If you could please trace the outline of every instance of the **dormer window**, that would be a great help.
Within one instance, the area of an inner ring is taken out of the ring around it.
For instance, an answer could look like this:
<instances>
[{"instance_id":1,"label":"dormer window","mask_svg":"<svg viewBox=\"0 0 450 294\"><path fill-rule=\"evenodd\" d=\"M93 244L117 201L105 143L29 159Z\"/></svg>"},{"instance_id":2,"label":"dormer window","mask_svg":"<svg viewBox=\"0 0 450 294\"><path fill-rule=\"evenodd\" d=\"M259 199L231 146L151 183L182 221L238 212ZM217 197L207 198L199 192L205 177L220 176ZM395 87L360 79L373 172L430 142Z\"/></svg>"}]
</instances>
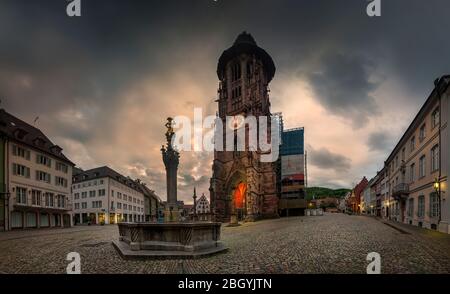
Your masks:
<instances>
[{"instance_id":1,"label":"dormer window","mask_svg":"<svg viewBox=\"0 0 450 294\"><path fill-rule=\"evenodd\" d=\"M52 152L56 153L57 154L61 154L62 150L62 148L56 145L55 145L50 148Z\"/></svg>"},{"instance_id":2,"label":"dormer window","mask_svg":"<svg viewBox=\"0 0 450 294\"><path fill-rule=\"evenodd\" d=\"M45 140L39 137L38 137L34 139L33 142L36 146L44 146L45 144Z\"/></svg>"},{"instance_id":3,"label":"dormer window","mask_svg":"<svg viewBox=\"0 0 450 294\"><path fill-rule=\"evenodd\" d=\"M14 136L18 139L23 140L24 138L28 133L28 132L22 129L19 128L14 131Z\"/></svg>"}]
</instances>

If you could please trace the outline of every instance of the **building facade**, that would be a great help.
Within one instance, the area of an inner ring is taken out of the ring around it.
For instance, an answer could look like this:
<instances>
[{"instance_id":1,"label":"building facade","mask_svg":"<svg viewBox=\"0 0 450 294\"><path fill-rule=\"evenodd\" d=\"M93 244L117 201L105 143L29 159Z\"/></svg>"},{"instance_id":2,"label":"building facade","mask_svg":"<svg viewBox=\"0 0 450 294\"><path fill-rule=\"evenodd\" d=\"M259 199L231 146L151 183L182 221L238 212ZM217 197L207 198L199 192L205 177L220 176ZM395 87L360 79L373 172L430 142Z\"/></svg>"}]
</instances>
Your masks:
<instances>
[{"instance_id":1,"label":"building facade","mask_svg":"<svg viewBox=\"0 0 450 294\"><path fill-rule=\"evenodd\" d=\"M376 212L377 206L376 208L377 201L377 197L376 193L377 189L378 176L376 176L368 182L370 183L368 184L369 188L369 201L368 210L370 215L375 216L376 216Z\"/></svg>"},{"instance_id":2,"label":"building facade","mask_svg":"<svg viewBox=\"0 0 450 294\"><path fill-rule=\"evenodd\" d=\"M71 213L72 207L70 193L72 178L72 170L74 165L62 152L62 148L54 144L38 129L1 109L0 114L0 132L2 139L2 154L0 158L3 165L1 171L2 185L0 209L4 212L0 215L3 230L40 228L71 227Z\"/></svg>"},{"instance_id":3,"label":"building facade","mask_svg":"<svg viewBox=\"0 0 450 294\"><path fill-rule=\"evenodd\" d=\"M114 224L120 222L144 222L146 214L144 210L145 204L145 198L141 187L142 183L131 179L122 175L106 166L85 171L81 171L74 175L72 188L74 224Z\"/></svg>"},{"instance_id":4,"label":"building facade","mask_svg":"<svg viewBox=\"0 0 450 294\"><path fill-rule=\"evenodd\" d=\"M196 219L200 221L205 221L210 220L211 213L210 204L210 203L205 194L201 194L203 195L197 200L196 199L195 207L193 207L191 213L193 212L196 216Z\"/></svg>"},{"instance_id":5,"label":"building facade","mask_svg":"<svg viewBox=\"0 0 450 294\"><path fill-rule=\"evenodd\" d=\"M350 196L347 200L347 206L349 210L353 213L361 213L361 209L362 207L361 202L363 201L364 191L368 185L369 183L365 176L357 185L356 185L352 191Z\"/></svg>"},{"instance_id":6,"label":"building facade","mask_svg":"<svg viewBox=\"0 0 450 294\"><path fill-rule=\"evenodd\" d=\"M450 233L449 223L450 219L450 202L447 197L449 162L449 133L448 124L450 112L450 93L449 86L450 76L445 76L435 81L435 87L430 95L386 161L385 165L388 194L384 201L385 212L384 217L395 221Z\"/></svg>"},{"instance_id":7,"label":"building facade","mask_svg":"<svg viewBox=\"0 0 450 294\"><path fill-rule=\"evenodd\" d=\"M360 209L362 214L370 214L370 186L368 186L363 190L360 203Z\"/></svg>"},{"instance_id":8,"label":"building facade","mask_svg":"<svg viewBox=\"0 0 450 294\"><path fill-rule=\"evenodd\" d=\"M280 216L294 216L305 215L305 210L307 206L305 187L305 160L304 137L304 128L295 128L297 129L283 130L282 131L280 150L281 164L280 175L278 178L281 187L279 205L279 212Z\"/></svg>"},{"instance_id":9,"label":"building facade","mask_svg":"<svg viewBox=\"0 0 450 294\"><path fill-rule=\"evenodd\" d=\"M272 59L267 52L258 46L252 36L244 32L237 39L232 47L222 53L218 65L217 72L220 83L218 91L218 114L223 126L223 140L225 147L227 134L235 134L234 151L214 151L213 174L210 184L210 198L216 220L222 222L236 222L240 220L252 221L257 219L278 216L278 203L276 175L276 163L261 162L261 150L251 151L245 146L244 151L237 149L236 134L239 129L247 127L245 123L241 124L237 122L230 126L227 123L227 117L234 117L241 116L245 118L251 115L259 121L260 116L272 117L270 110L269 90L268 86L275 73L275 66Z\"/></svg>"},{"instance_id":10,"label":"building facade","mask_svg":"<svg viewBox=\"0 0 450 294\"><path fill-rule=\"evenodd\" d=\"M162 202L159 196L144 183L139 180L136 180L136 183L140 184L140 186L141 190L144 195L144 205L145 221L148 222L153 222L157 221L159 207L162 206Z\"/></svg>"},{"instance_id":11,"label":"building facade","mask_svg":"<svg viewBox=\"0 0 450 294\"><path fill-rule=\"evenodd\" d=\"M6 137L2 136L0 136L0 231L2 231L6 230L6 213L7 215L6 206L7 208L6 203L7 197L9 197L6 187L6 152L5 154L6 146L6 141L7 143Z\"/></svg>"},{"instance_id":12,"label":"building facade","mask_svg":"<svg viewBox=\"0 0 450 294\"><path fill-rule=\"evenodd\" d=\"M383 205L385 197L386 191L386 184L385 169L383 168L382 170L377 173L376 180L374 184L375 196L375 205L376 209L375 214L377 217L381 217L384 213L384 209L385 209Z\"/></svg>"}]
</instances>

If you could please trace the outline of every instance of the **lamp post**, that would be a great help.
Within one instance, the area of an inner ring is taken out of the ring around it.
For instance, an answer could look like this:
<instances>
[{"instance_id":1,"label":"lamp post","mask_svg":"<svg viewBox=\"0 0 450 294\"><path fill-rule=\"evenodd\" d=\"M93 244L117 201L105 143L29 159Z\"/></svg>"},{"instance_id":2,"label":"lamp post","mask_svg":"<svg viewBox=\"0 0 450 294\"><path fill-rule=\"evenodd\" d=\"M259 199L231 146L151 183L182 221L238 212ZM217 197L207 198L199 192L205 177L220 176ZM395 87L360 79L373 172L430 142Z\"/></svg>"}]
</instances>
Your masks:
<instances>
[{"instance_id":1,"label":"lamp post","mask_svg":"<svg viewBox=\"0 0 450 294\"><path fill-rule=\"evenodd\" d=\"M436 194L438 198L438 224L440 223L441 219L441 202L440 180L437 178L436 178L434 183L433 186L435 190Z\"/></svg>"}]
</instances>

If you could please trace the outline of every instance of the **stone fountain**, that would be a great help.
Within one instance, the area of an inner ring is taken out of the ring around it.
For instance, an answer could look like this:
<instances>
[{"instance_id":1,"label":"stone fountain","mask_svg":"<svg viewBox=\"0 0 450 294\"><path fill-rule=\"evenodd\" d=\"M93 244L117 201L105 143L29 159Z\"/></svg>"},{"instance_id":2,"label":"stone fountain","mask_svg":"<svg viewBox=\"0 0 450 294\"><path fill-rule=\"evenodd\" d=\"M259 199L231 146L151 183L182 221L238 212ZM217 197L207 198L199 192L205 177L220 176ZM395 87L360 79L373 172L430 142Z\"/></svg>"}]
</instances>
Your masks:
<instances>
[{"instance_id":1,"label":"stone fountain","mask_svg":"<svg viewBox=\"0 0 450 294\"><path fill-rule=\"evenodd\" d=\"M180 155L173 145L173 139L175 135L173 128L173 118L168 118L166 125L167 131L166 133L167 145L162 147L161 151L166 169L167 193L167 204L165 207L165 223L119 223L119 241L113 241L113 244L123 258L195 258L214 254L228 250L220 240L221 223L213 222L179 222L179 210L177 198L177 172Z\"/></svg>"}]
</instances>

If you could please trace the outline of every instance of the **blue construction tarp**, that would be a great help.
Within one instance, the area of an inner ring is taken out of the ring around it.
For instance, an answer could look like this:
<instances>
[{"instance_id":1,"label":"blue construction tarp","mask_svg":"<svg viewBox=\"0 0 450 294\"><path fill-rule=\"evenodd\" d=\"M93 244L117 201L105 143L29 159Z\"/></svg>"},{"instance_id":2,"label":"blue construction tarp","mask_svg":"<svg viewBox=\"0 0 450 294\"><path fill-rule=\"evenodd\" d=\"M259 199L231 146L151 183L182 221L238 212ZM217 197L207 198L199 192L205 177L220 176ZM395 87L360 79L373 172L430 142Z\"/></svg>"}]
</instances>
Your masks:
<instances>
[{"instance_id":1,"label":"blue construction tarp","mask_svg":"<svg viewBox=\"0 0 450 294\"><path fill-rule=\"evenodd\" d=\"M280 155L282 156L304 154L304 128L298 128L300 129L296 129L283 131L282 136L282 144L280 147Z\"/></svg>"}]
</instances>

